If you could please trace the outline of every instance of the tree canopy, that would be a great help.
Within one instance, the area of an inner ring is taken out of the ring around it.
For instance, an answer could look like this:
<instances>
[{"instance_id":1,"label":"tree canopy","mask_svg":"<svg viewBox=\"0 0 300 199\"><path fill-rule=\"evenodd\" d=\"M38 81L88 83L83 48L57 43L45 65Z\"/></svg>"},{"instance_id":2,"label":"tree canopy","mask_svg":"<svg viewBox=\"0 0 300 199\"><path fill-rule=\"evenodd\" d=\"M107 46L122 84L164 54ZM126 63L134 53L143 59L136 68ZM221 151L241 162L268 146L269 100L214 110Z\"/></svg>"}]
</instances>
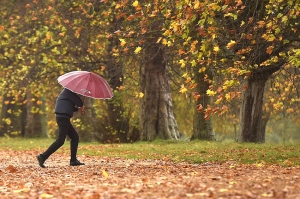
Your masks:
<instances>
[{"instance_id":1,"label":"tree canopy","mask_svg":"<svg viewBox=\"0 0 300 199\"><path fill-rule=\"evenodd\" d=\"M300 101L299 90L299 36L300 0L281 1L237 0L216 0L198 1L181 0L125 1L75 1L52 0L40 1L36 0L14 1L5 0L0 3L1 7L0 32L0 77L2 101L2 123L11 125L7 111L16 116L20 115L28 100L34 100L30 113L51 112L52 104L61 88L57 83L57 77L72 70L84 70L93 71L107 78L115 94L115 98L108 103L92 102L91 106L102 107L101 111L93 110L90 115L102 124L94 125L95 121L88 124L91 131L103 131L112 134L105 139L127 141L129 135L138 137L144 133L146 137L153 133L151 141L157 136L167 139L179 139L180 135L177 125L182 126L178 120L187 121L195 114L194 125L183 124L192 132L187 136L202 139L210 139L215 128L213 121L219 121L218 117L233 117L232 124L239 124L239 141L265 142L266 122L272 116L287 115L299 123L299 105ZM178 110L185 110L189 117L184 117ZM195 107L188 99L195 100ZM39 105L48 104L48 109ZM28 99L28 93L35 95ZM161 94L150 93L154 90ZM236 107L241 111L237 115ZM173 108L172 99L176 102ZM192 113L187 109L193 109Z\"/></svg>"}]
</instances>

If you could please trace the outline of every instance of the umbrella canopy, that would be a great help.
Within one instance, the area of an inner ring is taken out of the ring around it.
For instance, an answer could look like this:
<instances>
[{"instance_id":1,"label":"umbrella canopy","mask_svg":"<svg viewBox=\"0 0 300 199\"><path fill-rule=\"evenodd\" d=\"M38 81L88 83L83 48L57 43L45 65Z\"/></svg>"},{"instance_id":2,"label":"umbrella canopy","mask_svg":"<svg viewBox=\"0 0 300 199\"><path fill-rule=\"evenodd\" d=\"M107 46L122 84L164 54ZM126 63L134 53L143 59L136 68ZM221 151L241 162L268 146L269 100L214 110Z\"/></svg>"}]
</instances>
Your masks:
<instances>
[{"instance_id":1,"label":"umbrella canopy","mask_svg":"<svg viewBox=\"0 0 300 199\"><path fill-rule=\"evenodd\" d=\"M70 72L63 75L58 78L58 83L62 85L63 87L68 89L76 93L84 96L93 98L98 99L109 99L113 97L113 94L111 90L109 85L105 79L98 75L94 73L86 71L72 71L74 72Z\"/></svg>"}]
</instances>

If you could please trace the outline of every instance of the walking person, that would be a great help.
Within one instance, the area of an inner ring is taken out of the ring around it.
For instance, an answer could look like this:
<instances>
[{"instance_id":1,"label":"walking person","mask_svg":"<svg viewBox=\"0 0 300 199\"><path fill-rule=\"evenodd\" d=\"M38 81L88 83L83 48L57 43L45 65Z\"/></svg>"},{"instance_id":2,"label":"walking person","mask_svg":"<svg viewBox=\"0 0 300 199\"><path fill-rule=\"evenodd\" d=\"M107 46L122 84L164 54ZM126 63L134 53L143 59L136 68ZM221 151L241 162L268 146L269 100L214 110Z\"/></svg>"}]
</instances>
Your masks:
<instances>
[{"instance_id":1,"label":"walking person","mask_svg":"<svg viewBox=\"0 0 300 199\"><path fill-rule=\"evenodd\" d=\"M44 153L37 155L37 159L40 167L45 168L44 162L49 158L49 156L59 149L64 143L67 135L71 139L70 144L70 166L74 166L85 165L77 159L77 152L79 140L78 134L69 120L73 117L73 112L80 110L82 113L84 110L83 102L77 94L65 88L64 88L59 95L56 101L55 111L56 117L56 121L58 125L59 129L58 130L58 134L56 139L49 147Z\"/></svg>"}]
</instances>

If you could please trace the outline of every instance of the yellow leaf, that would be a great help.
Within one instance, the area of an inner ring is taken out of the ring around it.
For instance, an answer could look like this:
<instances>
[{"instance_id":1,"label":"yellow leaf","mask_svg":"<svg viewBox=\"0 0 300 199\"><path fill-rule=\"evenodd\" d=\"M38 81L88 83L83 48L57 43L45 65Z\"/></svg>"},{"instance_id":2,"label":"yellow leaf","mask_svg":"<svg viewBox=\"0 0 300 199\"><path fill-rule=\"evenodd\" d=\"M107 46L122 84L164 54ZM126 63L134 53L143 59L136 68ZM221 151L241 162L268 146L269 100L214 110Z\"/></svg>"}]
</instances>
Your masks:
<instances>
[{"instance_id":1,"label":"yellow leaf","mask_svg":"<svg viewBox=\"0 0 300 199\"><path fill-rule=\"evenodd\" d=\"M282 109L283 105L283 102L278 102L275 104L273 104L273 108L277 111L281 109Z\"/></svg>"},{"instance_id":2,"label":"yellow leaf","mask_svg":"<svg viewBox=\"0 0 300 199\"><path fill-rule=\"evenodd\" d=\"M179 60L180 65L181 63L181 68L185 68L185 60L181 59L182 60Z\"/></svg>"},{"instance_id":3,"label":"yellow leaf","mask_svg":"<svg viewBox=\"0 0 300 199\"><path fill-rule=\"evenodd\" d=\"M221 49L217 46L215 46L214 49L215 52L217 52Z\"/></svg>"},{"instance_id":4,"label":"yellow leaf","mask_svg":"<svg viewBox=\"0 0 300 199\"><path fill-rule=\"evenodd\" d=\"M168 41L167 44L169 47L173 44L172 43L171 41Z\"/></svg>"},{"instance_id":5,"label":"yellow leaf","mask_svg":"<svg viewBox=\"0 0 300 199\"><path fill-rule=\"evenodd\" d=\"M4 118L6 119L1 119L8 125L10 125L12 123L10 119L11 118Z\"/></svg>"},{"instance_id":6,"label":"yellow leaf","mask_svg":"<svg viewBox=\"0 0 300 199\"><path fill-rule=\"evenodd\" d=\"M194 9L198 9L200 4L200 2L198 0L194 2Z\"/></svg>"},{"instance_id":7,"label":"yellow leaf","mask_svg":"<svg viewBox=\"0 0 300 199\"><path fill-rule=\"evenodd\" d=\"M141 53L139 52L143 49L139 46L135 49L134 53L136 54Z\"/></svg>"},{"instance_id":8,"label":"yellow leaf","mask_svg":"<svg viewBox=\"0 0 300 199\"><path fill-rule=\"evenodd\" d=\"M109 177L108 173L104 170L102 170L102 173L105 178L108 178Z\"/></svg>"},{"instance_id":9,"label":"yellow leaf","mask_svg":"<svg viewBox=\"0 0 300 199\"><path fill-rule=\"evenodd\" d=\"M273 194L271 193L265 193L261 194L261 196L265 197L269 197L267 198L272 197L273 197Z\"/></svg>"},{"instance_id":10,"label":"yellow leaf","mask_svg":"<svg viewBox=\"0 0 300 199\"><path fill-rule=\"evenodd\" d=\"M193 67L197 65L197 62L194 60L193 60L190 62Z\"/></svg>"},{"instance_id":11,"label":"yellow leaf","mask_svg":"<svg viewBox=\"0 0 300 199\"><path fill-rule=\"evenodd\" d=\"M272 34L268 34L270 35L264 34L260 37L268 41L272 41L271 42L275 40L277 38Z\"/></svg>"},{"instance_id":12,"label":"yellow leaf","mask_svg":"<svg viewBox=\"0 0 300 199\"><path fill-rule=\"evenodd\" d=\"M229 49L236 45L236 42L232 40L227 44L226 48L227 46L227 49Z\"/></svg>"},{"instance_id":13,"label":"yellow leaf","mask_svg":"<svg viewBox=\"0 0 300 199\"><path fill-rule=\"evenodd\" d=\"M24 189L14 190L13 191L14 193L19 194L23 192L29 192L30 190L26 188L22 188Z\"/></svg>"},{"instance_id":14,"label":"yellow leaf","mask_svg":"<svg viewBox=\"0 0 300 199\"><path fill-rule=\"evenodd\" d=\"M225 96L226 100L229 101L230 101L231 97L230 98L230 94L227 93Z\"/></svg>"},{"instance_id":15,"label":"yellow leaf","mask_svg":"<svg viewBox=\"0 0 300 199\"><path fill-rule=\"evenodd\" d=\"M53 195L45 193L41 194L40 198L53 198Z\"/></svg>"},{"instance_id":16,"label":"yellow leaf","mask_svg":"<svg viewBox=\"0 0 300 199\"><path fill-rule=\"evenodd\" d=\"M221 102L223 98L222 97L218 99L217 99L215 103L215 104L219 105L217 104L221 104L219 103Z\"/></svg>"},{"instance_id":17,"label":"yellow leaf","mask_svg":"<svg viewBox=\"0 0 300 199\"><path fill-rule=\"evenodd\" d=\"M263 163L259 163L258 162L257 167L262 167L263 165Z\"/></svg>"},{"instance_id":18,"label":"yellow leaf","mask_svg":"<svg viewBox=\"0 0 300 199\"><path fill-rule=\"evenodd\" d=\"M187 78L188 76L187 72L186 74L185 72L182 76L182 77Z\"/></svg>"},{"instance_id":19,"label":"yellow leaf","mask_svg":"<svg viewBox=\"0 0 300 199\"><path fill-rule=\"evenodd\" d=\"M163 39L162 43L163 45L167 45L168 43L169 42L165 39Z\"/></svg>"},{"instance_id":20,"label":"yellow leaf","mask_svg":"<svg viewBox=\"0 0 300 199\"><path fill-rule=\"evenodd\" d=\"M139 98L143 98L144 96L144 95L141 91L138 96Z\"/></svg>"},{"instance_id":21,"label":"yellow leaf","mask_svg":"<svg viewBox=\"0 0 300 199\"><path fill-rule=\"evenodd\" d=\"M124 46L126 43L125 39L119 39L121 43L119 44L122 46Z\"/></svg>"},{"instance_id":22,"label":"yellow leaf","mask_svg":"<svg viewBox=\"0 0 300 199\"><path fill-rule=\"evenodd\" d=\"M137 7L139 4L140 3L136 0L137 1L134 1L132 5L133 7Z\"/></svg>"},{"instance_id":23,"label":"yellow leaf","mask_svg":"<svg viewBox=\"0 0 300 199\"><path fill-rule=\"evenodd\" d=\"M245 23L245 21L242 21L240 27L242 27Z\"/></svg>"},{"instance_id":24,"label":"yellow leaf","mask_svg":"<svg viewBox=\"0 0 300 199\"><path fill-rule=\"evenodd\" d=\"M181 85L180 91L178 92L183 93L185 93L187 91L187 87L186 89L184 85Z\"/></svg>"},{"instance_id":25,"label":"yellow leaf","mask_svg":"<svg viewBox=\"0 0 300 199\"><path fill-rule=\"evenodd\" d=\"M267 23L266 27L269 28L270 28L274 25L272 24L274 23L271 22Z\"/></svg>"},{"instance_id":26,"label":"yellow leaf","mask_svg":"<svg viewBox=\"0 0 300 199\"><path fill-rule=\"evenodd\" d=\"M201 73L206 71L206 67L203 66L201 69L200 68L198 72Z\"/></svg>"},{"instance_id":27,"label":"yellow leaf","mask_svg":"<svg viewBox=\"0 0 300 199\"><path fill-rule=\"evenodd\" d=\"M228 190L229 189L222 188L221 187L220 192L227 192Z\"/></svg>"},{"instance_id":28,"label":"yellow leaf","mask_svg":"<svg viewBox=\"0 0 300 199\"><path fill-rule=\"evenodd\" d=\"M217 93L216 92L209 89L206 91L206 94L209 96L213 96Z\"/></svg>"},{"instance_id":29,"label":"yellow leaf","mask_svg":"<svg viewBox=\"0 0 300 199\"><path fill-rule=\"evenodd\" d=\"M222 8L216 3L212 3L208 6L211 7L213 10L218 11Z\"/></svg>"},{"instance_id":30,"label":"yellow leaf","mask_svg":"<svg viewBox=\"0 0 300 199\"><path fill-rule=\"evenodd\" d=\"M156 43L160 43L161 39L162 41L162 36L161 38L160 36Z\"/></svg>"},{"instance_id":31,"label":"yellow leaf","mask_svg":"<svg viewBox=\"0 0 300 199\"><path fill-rule=\"evenodd\" d=\"M285 23L288 21L288 17L287 16L283 16L282 18L282 22Z\"/></svg>"}]
</instances>

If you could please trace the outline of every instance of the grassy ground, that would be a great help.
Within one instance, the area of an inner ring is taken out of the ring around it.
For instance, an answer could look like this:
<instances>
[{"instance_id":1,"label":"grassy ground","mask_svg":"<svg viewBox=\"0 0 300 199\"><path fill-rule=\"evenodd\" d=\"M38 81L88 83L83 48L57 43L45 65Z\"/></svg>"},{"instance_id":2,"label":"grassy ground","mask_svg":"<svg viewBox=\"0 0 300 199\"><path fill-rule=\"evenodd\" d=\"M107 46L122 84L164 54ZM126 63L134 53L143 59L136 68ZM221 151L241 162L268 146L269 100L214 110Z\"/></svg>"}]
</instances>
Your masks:
<instances>
[{"instance_id":1,"label":"grassy ground","mask_svg":"<svg viewBox=\"0 0 300 199\"><path fill-rule=\"evenodd\" d=\"M106 157L117 157L129 159L135 159L139 160L144 159L149 159L172 160L176 162L202 163L211 162L221 163L230 161L238 163L243 163L250 164L254 163L261 164L274 164L286 166L291 166L300 165L300 161L299 157L300 151L300 144L278 145L280 144L257 144L245 143L243 144L234 142L230 143L198 141L187 142L179 141L156 141L152 142L140 142L129 144L110 144L88 143L80 143L78 153L82 154ZM0 138L0 150L10 149L15 150L34 150L42 152L55 140L49 139L32 139L10 138ZM68 142L66 142L62 148L57 151L58 153L63 152L68 152L69 148Z\"/></svg>"}]
</instances>

